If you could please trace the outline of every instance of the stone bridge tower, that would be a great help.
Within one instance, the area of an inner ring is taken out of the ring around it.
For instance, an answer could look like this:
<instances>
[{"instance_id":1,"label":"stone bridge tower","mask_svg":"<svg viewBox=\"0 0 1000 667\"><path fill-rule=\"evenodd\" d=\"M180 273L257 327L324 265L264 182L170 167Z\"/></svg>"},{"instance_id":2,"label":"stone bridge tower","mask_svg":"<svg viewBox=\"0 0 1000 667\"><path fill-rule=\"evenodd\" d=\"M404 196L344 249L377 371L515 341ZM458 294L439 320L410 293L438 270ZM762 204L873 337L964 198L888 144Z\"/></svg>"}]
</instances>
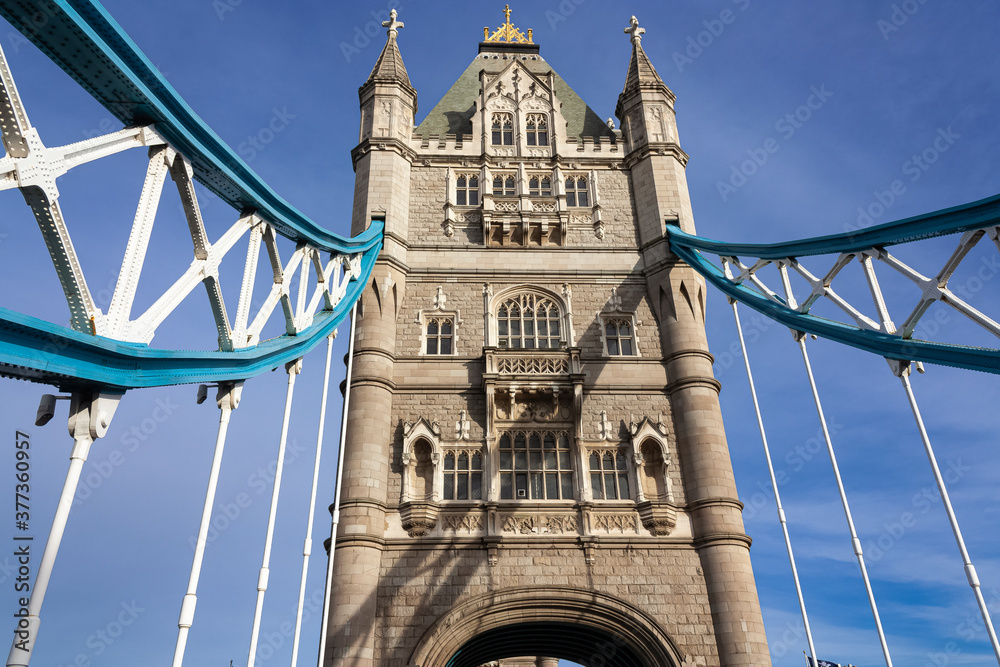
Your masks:
<instances>
[{"instance_id":1,"label":"stone bridge tower","mask_svg":"<svg viewBox=\"0 0 1000 667\"><path fill-rule=\"evenodd\" d=\"M416 127L417 100L397 44L401 24L392 13L386 44L361 92L361 137L352 154L356 172L353 233L361 232L373 217L386 218L386 244L359 311L326 665L341 667L477 667L484 664L553 665L561 658L590 667L764 667L770 663L742 520L705 335L705 284L670 253L664 234L666 221L695 230L674 114L674 98L641 47L643 29L631 19L631 57L617 107L620 129L597 116L544 60L532 38L511 24L509 7L499 30L485 30L475 58L429 115Z\"/></svg>"}]
</instances>

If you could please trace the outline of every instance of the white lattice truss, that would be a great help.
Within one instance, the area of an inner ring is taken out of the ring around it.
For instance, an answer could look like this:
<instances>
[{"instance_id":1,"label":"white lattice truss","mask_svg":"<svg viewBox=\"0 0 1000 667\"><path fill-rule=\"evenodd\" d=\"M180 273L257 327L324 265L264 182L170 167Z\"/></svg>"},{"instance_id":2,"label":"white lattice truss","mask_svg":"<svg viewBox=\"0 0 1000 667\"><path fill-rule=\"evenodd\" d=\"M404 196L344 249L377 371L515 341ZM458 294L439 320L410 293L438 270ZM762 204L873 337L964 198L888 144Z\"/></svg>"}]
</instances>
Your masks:
<instances>
[{"instance_id":1,"label":"white lattice truss","mask_svg":"<svg viewBox=\"0 0 1000 667\"><path fill-rule=\"evenodd\" d=\"M254 346L276 307L280 304L287 334L297 334L311 325L318 310L332 310L344 295L351 278L361 275L360 255L330 254L324 264L322 251L300 242L286 264L281 263L274 226L252 211L241 211L237 221L213 243L209 240L195 192L192 165L158 134L154 126L133 127L54 149L44 146L37 131L29 121L5 58L0 52L0 127L7 155L0 160L0 190L18 188L34 213L69 306L71 327L77 331L135 343L149 344L159 326L201 282L206 288L218 333L219 350L228 351ZM149 164L114 292L106 314L99 309L92 297L60 206L56 179L77 166L130 149L147 147ZM168 173L177 186L193 246L193 261L167 290L143 313L132 319L131 313L163 187ZM219 280L219 264L247 232L250 236L236 318L230 323ZM250 320L257 265L262 243L272 266L273 284L268 295ZM300 272L297 294L294 302L289 288L296 271ZM317 284L310 297L307 290L314 275Z\"/></svg>"},{"instance_id":2,"label":"white lattice truss","mask_svg":"<svg viewBox=\"0 0 1000 667\"><path fill-rule=\"evenodd\" d=\"M934 277L927 277L881 247L840 254L826 273L820 278L810 272L797 258L773 259L760 259L749 267L736 256L720 256L727 278L732 282L750 287L772 301L804 314L821 298L826 298L846 313L852 322L859 328L899 336L905 339L912 337L921 318L935 302L942 302L996 336L1000 338L1000 324L971 305L949 289L948 284L964 259L983 238L989 237L1000 250L1000 226L991 226L987 228L964 232L955 250ZM920 295L912 311L899 327L892 320L875 271L876 260L891 268L912 282L920 291ZM874 321L832 289L833 280L856 258L861 266L880 320ZM785 299L765 284L760 275L761 270L772 264L778 268ZM803 299L796 299L788 273L789 267L809 283L811 292Z\"/></svg>"}]
</instances>

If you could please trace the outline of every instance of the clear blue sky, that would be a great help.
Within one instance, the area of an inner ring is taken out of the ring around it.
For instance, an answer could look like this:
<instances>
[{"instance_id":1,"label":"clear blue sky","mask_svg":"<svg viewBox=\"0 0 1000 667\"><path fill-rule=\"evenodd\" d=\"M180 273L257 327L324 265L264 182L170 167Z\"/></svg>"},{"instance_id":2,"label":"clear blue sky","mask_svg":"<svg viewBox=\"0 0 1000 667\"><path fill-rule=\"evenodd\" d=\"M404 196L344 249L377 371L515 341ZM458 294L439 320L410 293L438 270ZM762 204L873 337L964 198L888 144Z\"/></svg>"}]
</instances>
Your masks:
<instances>
[{"instance_id":1,"label":"clear blue sky","mask_svg":"<svg viewBox=\"0 0 1000 667\"><path fill-rule=\"evenodd\" d=\"M512 5L514 23L533 30L545 58L600 116L612 116L628 63L629 43L622 31L633 12L647 30L643 44L666 84L676 93L681 145L691 157L688 174L698 231L709 237L746 241L776 241L844 231L867 210L876 224L985 197L1000 191L998 8L994 2L925 0L775 4L751 0L609 3L592 0L542 0ZM387 3L191 1L143 3L109 0L105 5L195 110L283 196L328 228L347 234L354 186L349 152L358 137L357 87L366 79L385 37L380 22ZM82 502L75 507L45 608L36 665L134 665L136 659L166 661L172 650L216 426L217 409L194 404L194 387L129 393L108 437L94 447ZM810 347L896 664L987 664L991 658L941 505L924 494L933 482L901 389L882 360L820 341ZM799 358L788 332L744 316L775 459L789 480L782 489L821 658L864 666L880 665L881 658L826 458L812 452L818 427ZM261 483L276 448L285 376L277 373L250 382L234 419L217 502L232 513L226 529L210 544L189 651L195 665L244 664L269 493ZM988 598L1000 610L996 378L934 367L914 382L943 466L953 472L953 499ZM804 641L742 368L733 355L734 329L725 299L711 295L709 329L747 527L754 540L752 556L775 666L801 665ZM143 156L137 153L77 171L60 182L62 202L98 302L114 277L142 180ZM401 1L400 47L424 117L474 57L483 27L502 22L502 4ZM286 664L291 651L281 625L293 618L313 446L322 358L314 353L301 377L291 436L296 445L280 513L263 637L277 648L257 664ZM49 146L116 129L108 114L34 49L0 23L0 37L32 120ZM4 306L64 323L68 314L35 224L18 194L10 192L0 199L0 289ZM33 524L37 540L43 539L69 452L64 405L45 429L31 426L41 387L5 380L0 418L9 435L28 428L34 442ZM182 221L173 204L163 207L152 265L164 268L141 287L141 302L189 263ZM200 295L153 342L159 346L211 347L207 310ZM977 308L996 313L995 253L982 253L959 279ZM731 174L771 138L779 148L744 184ZM987 339L952 316L933 337L979 343ZM906 254L925 274L936 271L945 251L943 245ZM209 235L217 236L234 215L206 198ZM944 134L949 146L925 169L912 162ZM805 122L786 121L818 89L824 100ZM896 322L906 317L905 287L887 282ZM278 116L286 126L259 149L248 142ZM317 645L318 614L305 629L303 660ZM333 455L325 457L323 506L332 499ZM117 638L108 635L125 604L134 619ZM13 581L5 568L0 574L4 604L13 607ZM315 558L309 593L321 591L321 558ZM320 511L315 530L328 531L328 516Z\"/></svg>"}]
</instances>

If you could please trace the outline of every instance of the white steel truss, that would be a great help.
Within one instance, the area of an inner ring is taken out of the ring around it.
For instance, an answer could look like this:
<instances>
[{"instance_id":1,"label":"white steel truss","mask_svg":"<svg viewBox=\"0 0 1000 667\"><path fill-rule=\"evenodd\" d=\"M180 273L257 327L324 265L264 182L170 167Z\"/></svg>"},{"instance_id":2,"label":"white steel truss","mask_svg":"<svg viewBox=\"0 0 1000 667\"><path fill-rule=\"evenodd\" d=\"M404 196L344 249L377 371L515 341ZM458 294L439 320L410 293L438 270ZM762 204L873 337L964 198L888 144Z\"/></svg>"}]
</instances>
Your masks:
<instances>
[{"instance_id":1,"label":"white steel truss","mask_svg":"<svg viewBox=\"0 0 1000 667\"><path fill-rule=\"evenodd\" d=\"M955 249L942 266L932 277L926 276L881 247L839 254L828 270L819 277L803 265L800 259L792 257L781 259L759 259L749 266L734 256L720 256L723 266L732 266L734 275L728 276L731 281L751 288L770 300L801 313L808 313L817 301L825 298L844 312L854 325L862 329L900 336L906 340L913 336L922 317L935 302L941 302L1000 339L1000 323L974 307L949 288L949 283L963 261L982 239L989 238L1000 249L1000 226L991 226L986 228L964 232ZM892 269L914 284L920 292L910 313L898 327L891 318L876 272L876 261ZM855 259L860 264L878 315L878 320L869 317L834 290L832 283ZM790 296L785 301L763 281L761 271L772 264L778 268L784 290ZM794 296L788 273L789 268L808 282L810 292L799 300Z\"/></svg>"},{"instance_id":2,"label":"white steel truss","mask_svg":"<svg viewBox=\"0 0 1000 667\"><path fill-rule=\"evenodd\" d=\"M232 351L256 345L266 324L280 303L286 334L295 335L309 327L320 310L332 310L345 294L350 280L361 275L360 255L330 254L300 242L286 264L282 264L274 226L251 209L240 212L237 219L214 243L209 240L195 190L192 164L165 141L154 126L133 127L52 149L43 144L37 130L30 123L4 55L0 49L0 131L7 155L0 160L0 190L19 189L35 216L70 309L70 326L78 332L98 335L125 342L149 344L159 326L201 282L205 287L217 330L219 350ZM111 302L105 313L95 303L73 244L69 228L60 207L56 179L77 166L133 148L147 147L150 160ZM133 317L132 311L163 189L168 174L178 190L193 246L193 261L146 311ZM249 232L250 239L235 319L229 319L219 279L219 265L240 239ZM272 285L265 301L254 311L252 301L260 249L263 244L272 269ZM297 271L299 280L297 295L290 294L290 287ZM313 276L317 284L311 295L308 290Z\"/></svg>"}]
</instances>

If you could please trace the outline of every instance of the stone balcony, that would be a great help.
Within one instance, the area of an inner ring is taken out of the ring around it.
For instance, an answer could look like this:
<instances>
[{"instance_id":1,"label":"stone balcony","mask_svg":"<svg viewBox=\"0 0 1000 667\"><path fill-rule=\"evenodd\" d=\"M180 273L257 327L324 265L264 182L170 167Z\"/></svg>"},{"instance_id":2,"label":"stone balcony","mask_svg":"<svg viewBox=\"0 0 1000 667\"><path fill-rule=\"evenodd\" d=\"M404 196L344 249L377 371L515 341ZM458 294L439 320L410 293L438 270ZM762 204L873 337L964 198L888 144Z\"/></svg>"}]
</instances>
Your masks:
<instances>
[{"instance_id":1,"label":"stone balcony","mask_svg":"<svg viewBox=\"0 0 1000 667\"><path fill-rule=\"evenodd\" d=\"M566 382L582 373L579 348L545 349L508 349L489 347L484 349L485 357L485 369L484 380L543 382L551 381Z\"/></svg>"}]
</instances>

